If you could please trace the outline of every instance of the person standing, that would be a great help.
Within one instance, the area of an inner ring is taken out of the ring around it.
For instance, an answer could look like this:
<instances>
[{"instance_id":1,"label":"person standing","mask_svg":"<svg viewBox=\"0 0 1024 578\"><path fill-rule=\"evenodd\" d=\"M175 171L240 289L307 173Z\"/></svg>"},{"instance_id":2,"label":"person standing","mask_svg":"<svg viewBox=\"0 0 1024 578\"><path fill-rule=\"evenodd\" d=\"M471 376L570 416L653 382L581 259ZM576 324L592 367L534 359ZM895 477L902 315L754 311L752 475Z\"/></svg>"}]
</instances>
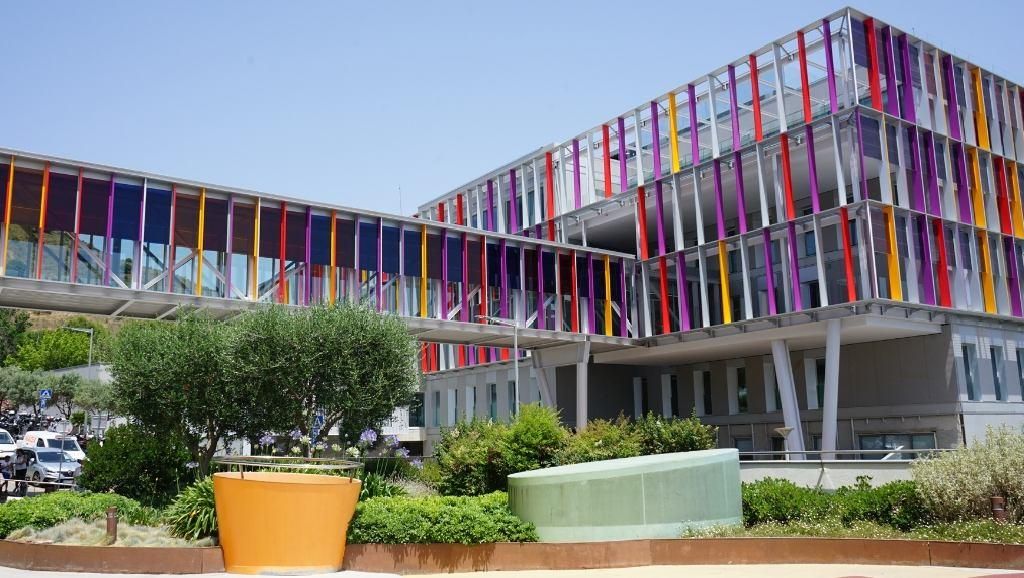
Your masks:
<instances>
[{"instance_id":1,"label":"person standing","mask_svg":"<svg viewBox=\"0 0 1024 578\"><path fill-rule=\"evenodd\" d=\"M27 492L27 486L24 482L28 466L28 460L27 453L23 451L17 451L15 464L14 464L16 485L15 490L19 495L24 496Z\"/></svg>"}]
</instances>

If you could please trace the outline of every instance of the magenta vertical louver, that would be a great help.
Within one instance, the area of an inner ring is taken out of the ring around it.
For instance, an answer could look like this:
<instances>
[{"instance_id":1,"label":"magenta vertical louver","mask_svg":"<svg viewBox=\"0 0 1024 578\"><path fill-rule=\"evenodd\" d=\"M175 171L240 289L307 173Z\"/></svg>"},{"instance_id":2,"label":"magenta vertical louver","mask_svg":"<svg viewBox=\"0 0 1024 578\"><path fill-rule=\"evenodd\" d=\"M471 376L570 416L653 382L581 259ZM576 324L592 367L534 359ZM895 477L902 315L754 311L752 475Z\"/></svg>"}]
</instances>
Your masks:
<instances>
[{"instance_id":1,"label":"magenta vertical louver","mask_svg":"<svg viewBox=\"0 0 1024 578\"><path fill-rule=\"evenodd\" d=\"M934 270L932 259L930 237L928 231L928 221L924 215L916 215L918 239L921 247L921 261L922 265L919 272L919 277L922 283L922 293L921 298L923 303L929 305L936 305Z\"/></svg>"},{"instance_id":2,"label":"magenta vertical louver","mask_svg":"<svg viewBox=\"0 0 1024 578\"><path fill-rule=\"evenodd\" d=\"M902 66L902 108L903 118L912 123L916 123L916 117L914 101L913 84L913 67L915 63L911 60L908 34L904 34L899 37L898 42Z\"/></svg>"},{"instance_id":3,"label":"magenta vertical louver","mask_svg":"<svg viewBox=\"0 0 1024 578\"><path fill-rule=\"evenodd\" d=\"M544 277L543 250L542 246L536 246L537 264L537 328L542 330L546 329L546 308L545 304Z\"/></svg>"},{"instance_id":4,"label":"magenta vertical louver","mask_svg":"<svg viewBox=\"0 0 1024 578\"><path fill-rule=\"evenodd\" d=\"M921 164L920 141L916 127L908 127L906 132L910 147L910 157L911 165L910 169L911 187L911 203L914 210L925 212L925 208Z\"/></svg>"},{"instance_id":5,"label":"magenta vertical louver","mask_svg":"<svg viewBox=\"0 0 1024 578\"><path fill-rule=\"evenodd\" d=\"M713 180L715 199L716 223L717 227L718 239L720 240L726 238L726 233L723 198L720 159L713 159Z\"/></svg>"},{"instance_id":6,"label":"magenta vertical louver","mask_svg":"<svg viewBox=\"0 0 1024 578\"><path fill-rule=\"evenodd\" d=\"M499 304L499 315L503 318L507 318L509 309L509 295L508 272L506 241L505 239L499 239L499 268L500 285Z\"/></svg>"},{"instance_id":7,"label":"magenta vertical louver","mask_svg":"<svg viewBox=\"0 0 1024 578\"><path fill-rule=\"evenodd\" d=\"M625 129L625 121L623 117L618 117L617 122L617 135L619 159L620 181L620 193L625 193L628 189L628 174L627 155Z\"/></svg>"},{"instance_id":8,"label":"magenta vertical louver","mask_svg":"<svg viewBox=\"0 0 1024 578\"><path fill-rule=\"evenodd\" d=\"M738 150L741 146L737 91L736 82L735 68L731 63L728 67L728 74L730 105L730 111L732 135L732 144L733 150Z\"/></svg>"},{"instance_id":9,"label":"magenta vertical louver","mask_svg":"<svg viewBox=\"0 0 1024 578\"><path fill-rule=\"evenodd\" d=\"M954 80L954 68L952 59L952 55L946 55L942 60L942 64L945 81L945 95L947 99L947 115L949 126L949 133L952 138L957 140L961 140L961 128L959 114L959 108L958 97Z\"/></svg>"},{"instance_id":10,"label":"magenta vertical louver","mask_svg":"<svg viewBox=\"0 0 1024 578\"><path fill-rule=\"evenodd\" d=\"M936 216L942 216L942 211L938 179L936 157L936 147L934 133L929 131L926 134L925 146L926 150L926 161L928 188L929 213Z\"/></svg>"},{"instance_id":11,"label":"magenta vertical louver","mask_svg":"<svg viewBox=\"0 0 1024 578\"><path fill-rule=\"evenodd\" d=\"M508 232L511 234L515 234L519 232L518 205L517 196L516 169L510 169L509 173L510 185L510 191L509 195L510 201L509 220L510 218L510 229Z\"/></svg>"},{"instance_id":12,"label":"magenta vertical louver","mask_svg":"<svg viewBox=\"0 0 1024 578\"><path fill-rule=\"evenodd\" d=\"M739 225L739 231L742 235L748 231L747 214L745 199L745 188L742 164L742 157L738 150L733 153L733 166L734 178L736 185L736 198L737 214Z\"/></svg>"},{"instance_id":13,"label":"magenta vertical louver","mask_svg":"<svg viewBox=\"0 0 1024 578\"><path fill-rule=\"evenodd\" d=\"M899 98L895 66L896 57L893 46L891 28L887 26L882 29L883 57L885 61L886 71L886 112L894 116L900 116Z\"/></svg>"},{"instance_id":14,"label":"magenta vertical louver","mask_svg":"<svg viewBox=\"0 0 1024 578\"><path fill-rule=\"evenodd\" d=\"M810 189L810 195L813 213L818 213L820 209L820 195L818 182L814 138L814 130L812 125L809 124L805 126L805 141Z\"/></svg>"},{"instance_id":15,"label":"magenta vertical louver","mask_svg":"<svg viewBox=\"0 0 1024 578\"><path fill-rule=\"evenodd\" d=\"M675 255L676 263L676 278L678 297L678 307L681 326L683 331L688 331L692 329L690 318L689 294L686 277L685 260L682 253L680 252Z\"/></svg>"},{"instance_id":16,"label":"magenta vertical louver","mask_svg":"<svg viewBox=\"0 0 1024 578\"><path fill-rule=\"evenodd\" d=\"M801 311L803 308L801 291L800 270L799 262L797 252L797 247L795 227L794 221L788 221L787 226L787 239L789 248L790 260L791 290L792 289L794 311Z\"/></svg>"},{"instance_id":17,"label":"magenta vertical louver","mask_svg":"<svg viewBox=\"0 0 1024 578\"><path fill-rule=\"evenodd\" d=\"M658 256L666 254L666 240L664 220L663 185L662 181L655 181L655 188L656 216L656 228L657 236Z\"/></svg>"},{"instance_id":18,"label":"magenta vertical louver","mask_svg":"<svg viewBox=\"0 0 1024 578\"><path fill-rule=\"evenodd\" d=\"M1005 257L1007 265L1007 276L1011 305L1012 315L1019 317L1024 315L1022 311L1021 293L1019 279L1019 259L1016 246L1012 237L1003 237Z\"/></svg>"},{"instance_id":19,"label":"magenta vertical louver","mask_svg":"<svg viewBox=\"0 0 1024 578\"><path fill-rule=\"evenodd\" d=\"M769 315L777 315L777 307L775 295L774 269L772 261L771 236L769 227L763 227L763 245L766 279L766 289Z\"/></svg>"},{"instance_id":20,"label":"magenta vertical louver","mask_svg":"<svg viewBox=\"0 0 1024 578\"><path fill-rule=\"evenodd\" d=\"M953 164L957 167L956 174L957 194L960 220L965 223L969 224L973 223L972 212L972 207L968 185L966 157L963 145L955 141L951 143L951 151L953 155Z\"/></svg>"},{"instance_id":21,"label":"magenta vertical louver","mask_svg":"<svg viewBox=\"0 0 1024 578\"><path fill-rule=\"evenodd\" d=\"M465 322L469 322L469 264L468 260L469 256L468 241L467 233L463 232L461 235L461 265L462 273L460 297L461 301L460 314L460 321Z\"/></svg>"},{"instance_id":22,"label":"magenta vertical louver","mask_svg":"<svg viewBox=\"0 0 1024 578\"><path fill-rule=\"evenodd\" d=\"M660 138L659 115L658 106L656 101L650 102L650 120L652 128L653 171L654 179L659 179L662 173L661 152Z\"/></svg>"},{"instance_id":23,"label":"magenta vertical louver","mask_svg":"<svg viewBox=\"0 0 1024 578\"><path fill-rule=\"evenodd\" d=\"M826 63L826 73L829 92L830 112L835 115L838 111L838 104L833 55L832 39L829 20L824 18L823 23L824 48Z\"/></svg>"}]
</instances>

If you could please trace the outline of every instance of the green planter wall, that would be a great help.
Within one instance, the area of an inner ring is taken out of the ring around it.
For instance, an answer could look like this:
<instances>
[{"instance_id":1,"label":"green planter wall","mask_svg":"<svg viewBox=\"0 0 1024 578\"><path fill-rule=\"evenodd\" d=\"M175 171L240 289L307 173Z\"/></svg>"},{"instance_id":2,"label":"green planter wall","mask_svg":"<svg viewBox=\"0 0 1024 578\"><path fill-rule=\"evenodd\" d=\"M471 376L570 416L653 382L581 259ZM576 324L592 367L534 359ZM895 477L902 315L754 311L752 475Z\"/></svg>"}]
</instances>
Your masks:
<instances>
[{"instance_id":1,"label":"green planter wall","mask_svg":"<svg viewBox=\"0 0 1024 578\"><path fill-rule=\"evenodd\" d=\"M508 477L510 506L517 516L536 525L541 541L566 542L678 537L685 529L742 523L738 452L734 449L717 449L601 461L517 473Z\"/></svg>"}]
</instances>

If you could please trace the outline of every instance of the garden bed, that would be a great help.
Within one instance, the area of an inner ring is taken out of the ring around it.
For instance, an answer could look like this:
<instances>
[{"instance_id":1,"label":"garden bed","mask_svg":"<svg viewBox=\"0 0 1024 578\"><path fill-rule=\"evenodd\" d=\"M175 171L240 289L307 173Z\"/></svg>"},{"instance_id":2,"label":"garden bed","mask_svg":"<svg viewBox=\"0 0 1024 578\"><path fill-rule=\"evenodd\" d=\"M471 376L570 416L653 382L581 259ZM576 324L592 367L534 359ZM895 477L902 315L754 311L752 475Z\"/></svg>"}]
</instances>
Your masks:
<instances>
[{"instance_id":1,"label":"garden bed","mask_svg":"<svg viewBox=\"0 0 1024 578\"><path fill-rule=\"evenodd\" d=\"M949 566L1024 570L1024 546L980 543L903 540L875 540L832 538L710 538L560 544L540 543L507 543L472 545L450 544L352 544L347 548L344 569L405 574L447 572L614 568L654 565L737 564L893 564L913 566ZM130 548L67 546L0 541L0 566L31 570L126 573L198 574L224 571L220 548Z\"/></svg>"}]
</instances>

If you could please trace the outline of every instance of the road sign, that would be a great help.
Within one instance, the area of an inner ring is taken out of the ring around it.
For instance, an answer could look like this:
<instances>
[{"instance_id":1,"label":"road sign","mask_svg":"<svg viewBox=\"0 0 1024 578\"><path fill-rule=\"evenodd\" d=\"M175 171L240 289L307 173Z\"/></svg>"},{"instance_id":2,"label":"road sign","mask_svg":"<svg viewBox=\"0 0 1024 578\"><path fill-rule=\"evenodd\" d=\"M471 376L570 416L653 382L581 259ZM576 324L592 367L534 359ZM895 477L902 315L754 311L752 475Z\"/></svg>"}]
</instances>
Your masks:
<instances>
[{"instance_id":1,"label":"road sign","mask_svg":"<svg viewBox=\"0 0 1024 578\"><path fill-rule=\"evenodd\" d=\"M315 416L313 426L311 429L311 439L316 439L318 436L325 423L325 417L322 411L318 411Z\"/></svg>"},{"instance_id":2,"label":"road sign","mask_svg":"<svg viewBox=\"0 0 1024 578\"><path fill-rule=\"evenodd\" d=\"M39 397L41 401L51 400L52 396L52 389L42 389L39 393Z\"/></svg>"}]
</instances>

